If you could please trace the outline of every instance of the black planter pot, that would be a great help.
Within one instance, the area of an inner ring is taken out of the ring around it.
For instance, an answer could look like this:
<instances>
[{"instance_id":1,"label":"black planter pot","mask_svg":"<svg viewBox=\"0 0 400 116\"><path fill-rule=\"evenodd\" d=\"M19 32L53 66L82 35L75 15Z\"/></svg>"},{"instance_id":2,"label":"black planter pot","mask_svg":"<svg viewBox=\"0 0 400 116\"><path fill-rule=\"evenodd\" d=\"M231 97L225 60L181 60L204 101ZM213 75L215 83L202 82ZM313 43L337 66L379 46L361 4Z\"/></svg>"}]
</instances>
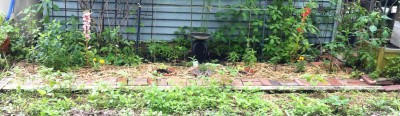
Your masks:
<instances>
[{"instance_id":1,"label":"black planter pot","mask_svg":"<svg viewBox=\"0 0 400 116\"><path fill-rule=\"evenodd\" d=\"M349 34L348 37L349 40L348 41L349 44L354 46L357 39L357 36L354 34Z\"/></svg>"},{"instance_id":2,"label":"black planter pot","mask_svg":"<svg viewBox=\"0 0 400 116\"><path fill-rule=\"evenodd\" d=\"M211 36L210 34L195 32L194 32L190 34L191 38L196 39L192 42L192 46L193 54L195 57L199 62L200 63L204 63L206 60L208 56L208 53L207 40L211 38Z\"/></svg>"}]
</instances>

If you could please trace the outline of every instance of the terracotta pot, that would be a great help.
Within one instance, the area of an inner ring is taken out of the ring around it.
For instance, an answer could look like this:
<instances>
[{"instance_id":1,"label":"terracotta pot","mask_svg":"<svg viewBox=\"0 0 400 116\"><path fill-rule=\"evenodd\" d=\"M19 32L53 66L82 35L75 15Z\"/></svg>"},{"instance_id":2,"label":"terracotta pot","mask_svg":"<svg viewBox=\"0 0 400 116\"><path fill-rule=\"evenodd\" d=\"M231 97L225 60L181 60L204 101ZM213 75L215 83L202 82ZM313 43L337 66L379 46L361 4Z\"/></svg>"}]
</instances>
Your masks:
<instances>
[{"instance_id":1,"label":"terracotta pot","mask_svg":"<svg viewBox=\"0 0 400 116\"><path fill-rule=\"evenodd\" d=\"M251 74L254 74L255 72L255 70L251 68L244 68L245 71Z\"/></svg>"},{"instance_id":2,"label":"terracotta pot","mask_svg":"<svg viewBox=\"0 0 400 116\"><path fill-rule=\"evenodd\" d=\"M247 67L245 68L244 69L244 70L238 72L243 72L241 73L247 76L250 76L255 74L256 70L252 68Z\"/></svg>"},{"instance_id":3,"label":"terracotta pot","mask_svg":"<svg viewBox=\"0 0 400 116\"><path fill-rule=\"evenodd\" d=\"M0 52L5 53L7 53L9 51L10 43L11 45L10 39L8 36L6 40L5 38L5 41L1 44L0 48Z\"/></svg>"},{"instance_id":4,"label":"terracotta pot","mask_svg":"<svg viewBox=\"0 0 400 116\"><path fill-rule=\"evenodd\" d=\"M148 85L152 85L153 79L151 78L147 78L147 81Z\"/></svg>"}]
</instances>

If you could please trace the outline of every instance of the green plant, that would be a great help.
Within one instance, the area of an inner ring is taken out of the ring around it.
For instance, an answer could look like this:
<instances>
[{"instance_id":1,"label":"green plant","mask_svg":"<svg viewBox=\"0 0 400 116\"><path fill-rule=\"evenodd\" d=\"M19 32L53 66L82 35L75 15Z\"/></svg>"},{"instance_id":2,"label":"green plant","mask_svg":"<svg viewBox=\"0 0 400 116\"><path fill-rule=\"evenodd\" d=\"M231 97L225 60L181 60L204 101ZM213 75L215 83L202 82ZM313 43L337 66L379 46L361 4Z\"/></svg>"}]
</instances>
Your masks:
<instances>
[{"instance_id":1,"label":"green plant","mask_svg":"<svg viewBox=\"0 0 400 116\"><path fill-rule=\"evenodd\" d=\"M242 59L245 63L245 65L250 67L255 65L255 64L257 61L257 59L255 55L256 53L257 52L250 48L247 48L245 52L245 54L243 54Z\"/></svg>"},{"instance_id":2,"label":"green plant","mask_svg":"<svg viewBox=\"0 0 400 116\"><path fill-rule=\"evenodd\" d=\"M361 77L364 73L358 70L354 70L356 71L351 72L351 78L353 78L357 79Z\"/></svg>"},{"instance_id":3,"label":"green plant","mask_svg":"<svg viewBox=\"0 0 400 116\"><path fill-rule=\"evenodd\" d=\"M316 99L314 99L302 96L298 96L290 95L290 97L293 101L288 106L292 107L287 109L289 110L286 110L286 114L289 115L328 115L332 114L333 110L326 104L323 102Z\"/></svg>"},{"instance_id":4,"label":"green plant","mask_svg":"<svg viewBox=\"0 0 400 116\"><path fill-rule=\"evenodd\" d=\"M0 69L4 69L9 68L9 64L7 58L7 56L3 56L0 52Z\"/></svg>"},{"instance_id":5,"label":"green plant","mask_svg":"<svg viewBox=\"0 0 400 116\"><path fill-rule=\"evenodd\" d=\"M149 52L151 57L152 57L153 61L156 61L158 57L159 61L160 60L172 61L177 62L178 60L183 58L187 56L187 54L186 52L188 51L186 47L180 46L175 46L166 42L162 42L162 41L160 42L154 42L149 44L148 49Z\"/></svg>"},{"instance_id":6,"label":"green plant","mask_svg":"<svg viewBox=\"0 0 400 116\"><path fill-rule=\"evenodd\" d=\"M343 114L341 115L346 115L346 110L348 110L348 105L350 101L350 100L343 96L330 96L329 98L325 99L326 104L331 105L334 110L333 114L334 113L338 114L341 113Z\"/></svg>"},{"instance_id":7,"label":"green plant","mask_svg":"<svg viewBox=\"0 0 400 116\"><path fill-rule=\"evenodd\" d=\"M123 65L136 66L141 64L143 59L135 53L135 51L133 47L135 43L135 42L127 40L122 38L122 35L120 35L120 27L117 27L113 28L105 28L105 31L103 32L99 38L92 38L89 44L93 47L92 48L97 50L99 52L95 53L103 57L104 57L107 62L114 65Z\"/></svg>"},{"instance_id":8,"label":"green plant","mask_svg":"<svg viewBox=\"0 0 400 116\"><path fill-rule=\"evenodd\" d=\"M45 66L54 68L60 70L65 70L71 67L80 66L85 65L85 56L83 51L85 50L84 40L81 32L76 29L71 29L68 31L64 32L61 28L60 22L54 21L52 23L46 24L46 30L39 33L39 37L36 45L34 50L28 52L34 59L36 61Z\"/></svg>"},{"instance_id":9,"label":"green plant","mask_svg":"<svg viewBox=\"0 0 400 116\"><path fill-rule=\"evenodd\" d=\"M234 67L228 67L226 68L230 76L234 77L238 75L240 70L238 69L240 68Z\"/></svg>"},{"instance_id":10,"label":"green plant","mask_svg":"<svg viewBox=\"0 0 400 116\"><path fill-rule=\"evenodd\" d=\"M260 7L257 0L245 0L242 4L230 5L222 6L228 9L216 13L214 16L221 20L230 22L229 24L221 27L213 33L212 32L213 38L211 41L209 46L211 54L219 56L225 56L229 53L234 52L241 54L247 49L243 46L248 42L251 41L251 45L250 47L254 49L257 48L257 44L261 39L262 31L258 28L264 26L263 19L256 17L261 17L265 12L262 7ZM246 8L246 10L239 10L242 8Z\"/></svg>"},{"instance_id":11,"label":"green plant","mask_svg":"<svg viewBox=\"0 0 400 116\"><path fill-rule=\"evenodd\" d=\"M394 79L397 81L400 81L400 66L399 61L400 63L400 57L390 57L392 58L388 58L388 62L389 61L385 67L381 72L383 76Z\"/></svg>"},{"instance_id":12,"label":"green plant","mask_svg":"<svg viewBox=\"0 0 400 116\"><path fill-rule=\"evenodd\" d=\"M208 70L208 66L205 64L201 64L198 66L200 71L204 72Z\"/></svg>"},{"instance_id":13,"label":"green plant","mask_svg":"<svg viewBox=\"0 0 400 116\"><path fill-rule=\"evenodd\" d=\"M31 56L30 53L35 50L36 39L39 37L38 33L42 30L42 26L53 22L51 21L50 20L50 13L53 11L58 11L59 7L55 4L53 4L51 0L43 0L39 3L24 9L22 12L18 13L18 17L23 17L18 20L19 21L14 22L14 27L15 31L11 34L9 35L12 44L11 49L13 57L15 57L17 61L18 60L26 59L27 60L34 60L34 57ZM71 21L65 21L69 23ZM44 17L40 19L39 18L39 17ZM76 36L74 37L78 37L80 36Z\"/></svg>"},{"instance_id":14,"label":"green plant","mask_svg":"<svg viewBox=\"0 0 400 116\"><path fill-rule=\"evenodd\" d=\"M296 73L304 72L306 67L305 67L307 62L304 57L305 56L300 56L295 64L296 68L296 72L295 70Z\"/></svg>"},{"instance_id":15,"label":"green plant","mask_svg":"<svg viewBox=\"0 0 400 116\"><path fill-rule=\"evenodd\" d=\"M8 38L8 34L13 32L18 31L18 30L13 27L13 26L9 24L11 22L7 21L4 21L0 20L1 21L0 24L1 24L0 27L0 45L3 44L3 43L6 38L7 36Z\"/></svg>"},{"instance_id":16,"label":"green plant","mask_svg":"<svg viewBox=\"0 0 400 116\"><path fill-rule=\"evenodd\" d=\"M240 55L239 54L235 52L231 52L230 54L229 52L228 61L229 61L234 63L240 60Z\"/></svg>"},{"instance_id":17,"label":"green plant","mask_svg":"<svg viewBox=\"0 0 400 116\"><path fill-rule=\"evenodd\" d=\"M373 11L363 16L357 17L357 19L353 26L353 27L356 31L354 32L357 37L361 39L357 42L363 45L367 42L370 43L368 46L362 46L362 47L358 52L359 56L357 60L354 61L359 61L361 62L361 66L365 71L370 72L374 71L374 69L376 65L376 56L378 55L373 53L375 52L372 52L373 47L382 47L386 46L387 39L390 35L390 29L386 27L386 20L390 20L390 18L385 15L383 15L378 12Z\"/></svg>"},{"instance_id":18,"label":"green plant","mask_svg":"<svg viewBox=\"0 0 400 116\"><path fill-rule=\"evenodd\" d=\"M306 73L306 74L301 75L301 78L306 79L307 82L310 82L311 85L315 86L319 83L324 83L325 81L324 75L320 74L310 74Z\"/></svg>"}]
</instances>

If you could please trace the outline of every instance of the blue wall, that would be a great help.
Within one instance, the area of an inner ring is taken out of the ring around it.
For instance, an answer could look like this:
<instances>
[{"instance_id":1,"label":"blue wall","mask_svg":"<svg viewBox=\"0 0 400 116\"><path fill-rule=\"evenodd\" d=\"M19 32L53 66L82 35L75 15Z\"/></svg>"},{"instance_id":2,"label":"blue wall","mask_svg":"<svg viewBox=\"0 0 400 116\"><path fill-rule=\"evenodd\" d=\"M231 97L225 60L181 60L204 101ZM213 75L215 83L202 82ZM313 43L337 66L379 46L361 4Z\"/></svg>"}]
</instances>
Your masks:
<instances>
[{"instance_id":1,"label":"blue wall","mask_svg":"<svg viewBox=\"0 0 400 116\"><path fill-rule=\"evenodd\" d=\"M193 27L201 27L202 17L206 15L203 11L203 0L142 0L142 10L141 14L142 23L141 36L140 40L144 41L153 40L171 40L177 36L173 33L180 27L186 26ZM123 11L128 10L136 9L138 0L92 0L86 5L81 6L79 0L53 0L53 3L60 7L60 11L53 11L51 14L53 19L64 20L71 16L76 16L81 17L82 13L85 9L92 9L94 20L95 18L95 23L100 24L104 21L104 25L109 26L121 25L121 31L125 33L126 38L134 40L136 39L135 34L125 32L125 29L131 27L136 27L137 23L136 21L137 17L135 12L129 13ZM320 38L325 42L329 42L334 38L332 34L335 26L336 5L329 2L331 0L318 0L318 3L325 7L331 7L331 12L325 16L329 16L332 20L326 22L322 22L317 26L320 30ZM214 13L225 10L218 7L220 6L240 4L245 0L215 0L212 4L213 6L209 15L209 21L208 26L210 31L213 31L220 26L228 24L214 17ZM306 0L299 0L295 3L298 8L302 8ZM261 0L260 5L268 4L265 0ZM310 42L314 42L316 41L314 37L310 37ZM105 17L102 21L100 17ZM96 29L101 29L97 25ZM105 14L102 16L99 14Z\"/></svg>"}]
</instances>

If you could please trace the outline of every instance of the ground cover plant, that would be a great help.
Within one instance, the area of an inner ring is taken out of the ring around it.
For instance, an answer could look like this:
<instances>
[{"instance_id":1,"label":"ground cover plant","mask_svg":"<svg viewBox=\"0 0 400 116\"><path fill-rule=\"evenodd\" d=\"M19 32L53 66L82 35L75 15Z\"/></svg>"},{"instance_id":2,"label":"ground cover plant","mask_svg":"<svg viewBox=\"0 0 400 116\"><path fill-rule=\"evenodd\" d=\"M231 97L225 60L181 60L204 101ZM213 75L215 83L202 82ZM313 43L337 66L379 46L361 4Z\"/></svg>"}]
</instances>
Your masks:
<instances>
[{"instance_id":1,"label":"ground cover plant","mask_svg":"<svg viewBox=\"0 0 400 116\"><path fill-rule=\"evenodd\" d=\"M323 91L308 93L267 93L254 90L232 91L228 88L221 88L217 86L204 87L194 86L183 88L176 88L168 90L162 90L152 87L135 90L131 90L122 88L114 90L109 88L105 85L99 84L95 89L82 93L65 90L39 90L28 91L24 90L8 91L2 92L0 97L2 110L1 114L4 115L16 114L21 115L120 115L278 115L288 115L292 116L297 115L395 115L399 113L400 102L396 93L386 93L366 92L348 91L329 93Z\"/></svg>"}]
</instances>

